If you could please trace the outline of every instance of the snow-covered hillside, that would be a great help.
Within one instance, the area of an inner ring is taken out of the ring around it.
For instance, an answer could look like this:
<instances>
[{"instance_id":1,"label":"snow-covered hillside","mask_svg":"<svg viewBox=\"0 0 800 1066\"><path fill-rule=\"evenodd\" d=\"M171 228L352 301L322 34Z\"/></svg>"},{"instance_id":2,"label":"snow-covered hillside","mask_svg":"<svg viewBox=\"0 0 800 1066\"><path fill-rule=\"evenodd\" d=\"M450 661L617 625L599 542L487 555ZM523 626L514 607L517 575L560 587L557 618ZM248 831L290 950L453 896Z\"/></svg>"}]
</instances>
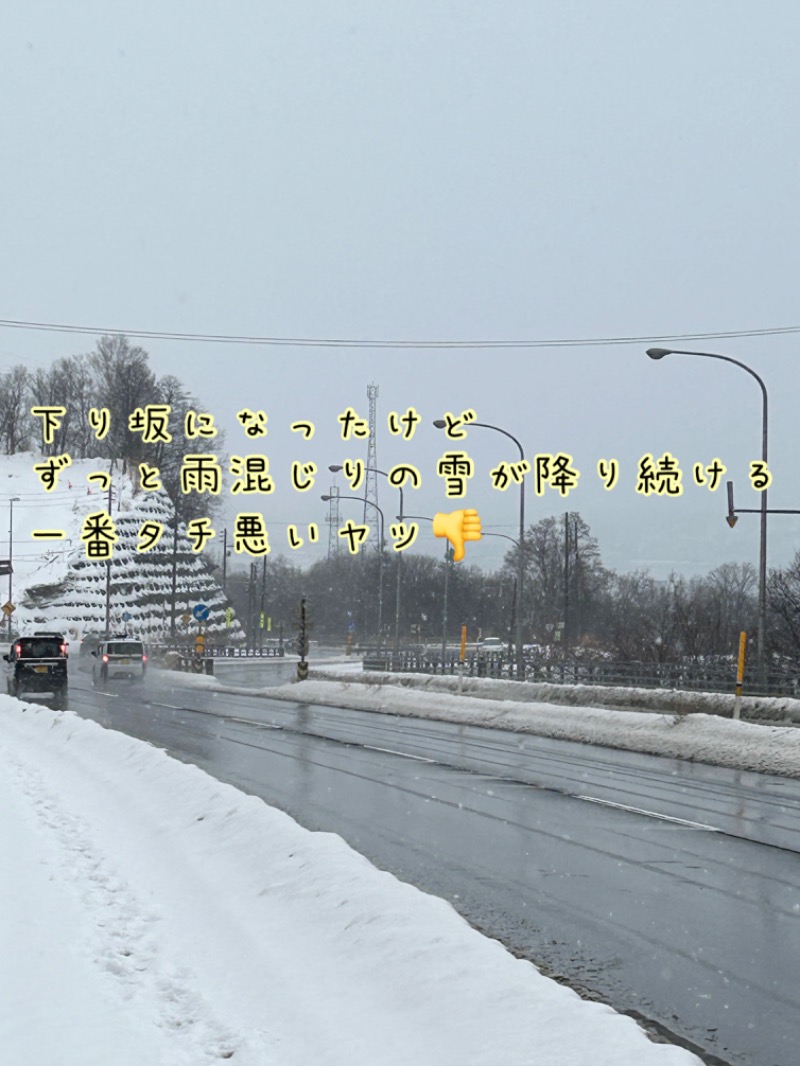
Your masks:
<instances>
[{"instance_id":1,"label":"snow-covered hillside","mask_svg":"<svg viewBox=\"0 0 800 1066\"><path fill-rule=\"evenodd\" d=\"M54 491L46 492L33 468L43 458L29 452L0 458L0 505L10 518L10 505L13 498L13 556L12 599L16 606L12 622L18 631L44 626L60 628L75 641L87 633L105 631L107 570L105 561L88 559L80 534L86 515L107 509L108 494L86 480L90 473L109 470L108 459L76 460L62 472ZM173 547L172 523L175 510L166 492L140 492L130 477L115 469L112 476L112 516L118 536L110 568L110 623L112 631L123 631L151 640L169 636L172 615ZM208 565L208 554L195 554L183 528L179 524L175 565L175 614L178 633L188 631L182 617L200 602L211 607L207 633L237 640L242 630L235 618L226 627L226 600ZM164 524L162 538L150 552L138 552L139 530L145 520ZM33 530L64 530L64 540L34 541ZM0 556L7 557L7 533Z\"/></svg>"}]
</instances>

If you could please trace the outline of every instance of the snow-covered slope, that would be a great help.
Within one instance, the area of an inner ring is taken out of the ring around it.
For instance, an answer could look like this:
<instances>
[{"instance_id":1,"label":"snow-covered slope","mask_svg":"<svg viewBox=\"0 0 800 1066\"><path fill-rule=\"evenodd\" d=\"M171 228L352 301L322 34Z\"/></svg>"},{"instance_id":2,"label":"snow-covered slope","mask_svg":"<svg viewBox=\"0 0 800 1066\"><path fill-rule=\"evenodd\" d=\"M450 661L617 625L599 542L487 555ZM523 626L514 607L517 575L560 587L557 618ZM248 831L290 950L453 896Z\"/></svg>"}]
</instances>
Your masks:
<instances>
[{"instance_id":1,"label":"snow-covered slope","mask_svg":"<svg viewBox=\"0 0 800 1066\"><path fill-rule=\"evenodd\" d=\"M88 632L105 630L107 573L105 561L88 559L80 534L87 514L106 510L108 495L86 480L90 473L109 470L108 459L75 460L60 476L56 489L46 492L33 468L43 457L28 452L0 458L0 507L10 507L11 497L17 497L13 509L13 578L14 626L19 630L54 626L80 640ZM110 622L112 631L122 631L151 640L168 636L172 624L173 506L165 492L139 492L131 478L115 469L112 476L112 516L119 539L115 545L110 571ZM226 601L203 553L195 554L179 525L175 567L175 614L178 632L187 631L181 617L200 602L212 608L206 632L236 639L242 630L235 618L226 629ZM164 531L158 544L147 553L137 551L140 526L146 521L163 523ZM32 539L33 530L63 530L66 539L42 542ZM6 558L7 538L1 555Z\"/></svg>"}]
</instances>

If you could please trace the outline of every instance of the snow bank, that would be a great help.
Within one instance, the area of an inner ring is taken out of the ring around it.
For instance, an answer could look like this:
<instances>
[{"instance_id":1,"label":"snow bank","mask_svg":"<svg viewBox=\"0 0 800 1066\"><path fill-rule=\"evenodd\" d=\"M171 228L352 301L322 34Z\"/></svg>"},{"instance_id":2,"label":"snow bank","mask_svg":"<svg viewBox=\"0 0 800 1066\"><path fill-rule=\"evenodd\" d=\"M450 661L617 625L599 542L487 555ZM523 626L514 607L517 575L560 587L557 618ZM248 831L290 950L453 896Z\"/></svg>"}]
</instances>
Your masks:
<instances>
[{"instance_id":1,"label":"snow bank","mask_svg":"<svg viewBox=\"0 0 800 1066\"><path fill-rule=\"evenodd\" d=\"M470 928L446 902L420 892L373 867L335 835L306 832L286 815L143 743L80 718L0 697L0 829L4 843L2 941L14 953L0 984L3 1007L12 1006L0 1030L0 1055L11 1066L58 1062L59 1066L200 1065L229 1059L242 1066L407 1066L682 1066L699 1065L696 1056L668 1045L652 1044L633 1021L600 1004L586 1002ZM320 682L294 690L318 691Z\"/></svg>"},{"instance_id":2,"label":"snow bank","mask_svg":"<svg viewBox=\"0 0 800 1066\"><path fill-rule=\"evenodd\" d=\"M347 672L351 680L373 685L389 683L399 686L428 691L453 692L490 699L511 700L517 702L539 702L682 714L702 712L732 718L734 703L734 694L634 687L530 682L521 683L506 679L449 676L358 671L349 668ZM788 697L744 696L741 701L741 714L745 719L774 722L785 721L800 722L800 700ZM328 669L324 671L313 670L313 677L323 679L338 679L343 670Z\"/></svg>"},{"instance_id":3,"label":"snow bank","mask_svg":"<svg viewBox=\"0 0 800 1066\"><path fill-rule=\"evenodd\" d=\"M800 730L793 727L770 726L723 718L717 714L687 713L681 702L679 692L671 713L641 713L635 695L636 710L618 710L594 706L574 706L519 699L520 690L528 692L533 686L492 679L464 679L464 692L458 693L458 679L372 673L360 674L314 671L309 681L256 689L225 685L215 678L177 673L170 675L175 684L301 703L312 703L352 709L425 718L500 729L764 773L800 778ZM599 690L582 685L584 699L594 699ZM636 689L631 692L649 694L652 690ZM571 690L579 686L547 686ZM781 704L799 701L774 700Z\"/></svg>"},{"instance_id":4,"label":"snow bank","mask_svg":"<svg viewBox=\"0 0 800 1066\"><path fill-rule=\"evenodd\" d=\"M333 680L314 679L260 692L273 698L462 723L528 733L555 738L792 777L800 777L800 732L797 728L759 725L705 714L646 714L595 707L568 707L539 702L471 696L468 700L463 694L430 691L428 687L410 690L386 680L388 675L373 674L358 682L332 675Z\"/></svg>"}]
</instances>

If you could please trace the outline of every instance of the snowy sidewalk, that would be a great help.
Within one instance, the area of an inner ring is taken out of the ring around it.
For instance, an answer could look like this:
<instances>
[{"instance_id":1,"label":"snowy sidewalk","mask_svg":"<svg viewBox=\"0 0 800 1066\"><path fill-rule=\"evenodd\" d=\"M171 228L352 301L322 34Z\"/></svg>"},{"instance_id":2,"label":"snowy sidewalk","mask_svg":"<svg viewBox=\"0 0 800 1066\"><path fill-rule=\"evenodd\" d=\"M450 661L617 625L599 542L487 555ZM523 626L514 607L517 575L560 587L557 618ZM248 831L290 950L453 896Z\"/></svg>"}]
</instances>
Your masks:
<instances>
[{"instance_id":1,"label":"snowy sidewalk","mask_svg":"<svg viewBox=\"0 0 800 1066\"><path fill-rule=\"evenodd\" d=\"M138 741L79 718L0 697L0 834L3 849L0 1004L0 1061L9 1066L192 1066L229 1061L245 1066L540 1066L689 1066L699 1061L686 1051L650 1042L633 1021L578 997L470 928L448 904L378 871L335 835L307 832L282 813Z\"/></svg>"}]
</instances>

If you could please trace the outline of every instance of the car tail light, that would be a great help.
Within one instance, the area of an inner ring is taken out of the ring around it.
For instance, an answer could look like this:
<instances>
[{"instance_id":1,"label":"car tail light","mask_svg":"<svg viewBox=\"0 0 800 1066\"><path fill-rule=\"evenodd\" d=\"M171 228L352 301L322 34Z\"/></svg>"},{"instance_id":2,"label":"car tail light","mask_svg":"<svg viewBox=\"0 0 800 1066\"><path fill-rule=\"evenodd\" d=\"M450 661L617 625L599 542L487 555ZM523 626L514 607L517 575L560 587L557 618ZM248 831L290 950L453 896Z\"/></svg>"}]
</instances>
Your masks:
<instances>
[{"instance_id":1,"label":"car tail light","mask_svg":"<svg viewBox=\"0 0 800 1066\"><path fill-rule=\"evenodd\" d=\"M21 656L22 648L21 644L16 644L15 647L15 653L18 657Z\"/></svg>"},{"instance_id":2,"label":"car tail light","mask_svg":"<svg viewBox=\"0 0 800 1066\"><path fill-rule=\"evenodd\" d=\"M103 654L102 659L103 663L108 663L109 659L109 658L108 654Z\"/></svg>"},{"instance_id":3,"label":"car tail light","mask_svg":"<svg viewBox=\"0 0 800 1066\"><path fill-rule=\"evenodd\" d=\"M142 658L143 663L146 663L148 659L147 655L143 653Z\"/></svg>"},{"instance_id":4,"label":"car tail light","mask_svg":"<svg viewBox=\"0 0 800 1066\"><path fill-rule=\"evenodd\" d=\"M66 654L67 648L67 644L63 642L60 646L60 650L62 654Z\"/></svg>"}]
</instances>

